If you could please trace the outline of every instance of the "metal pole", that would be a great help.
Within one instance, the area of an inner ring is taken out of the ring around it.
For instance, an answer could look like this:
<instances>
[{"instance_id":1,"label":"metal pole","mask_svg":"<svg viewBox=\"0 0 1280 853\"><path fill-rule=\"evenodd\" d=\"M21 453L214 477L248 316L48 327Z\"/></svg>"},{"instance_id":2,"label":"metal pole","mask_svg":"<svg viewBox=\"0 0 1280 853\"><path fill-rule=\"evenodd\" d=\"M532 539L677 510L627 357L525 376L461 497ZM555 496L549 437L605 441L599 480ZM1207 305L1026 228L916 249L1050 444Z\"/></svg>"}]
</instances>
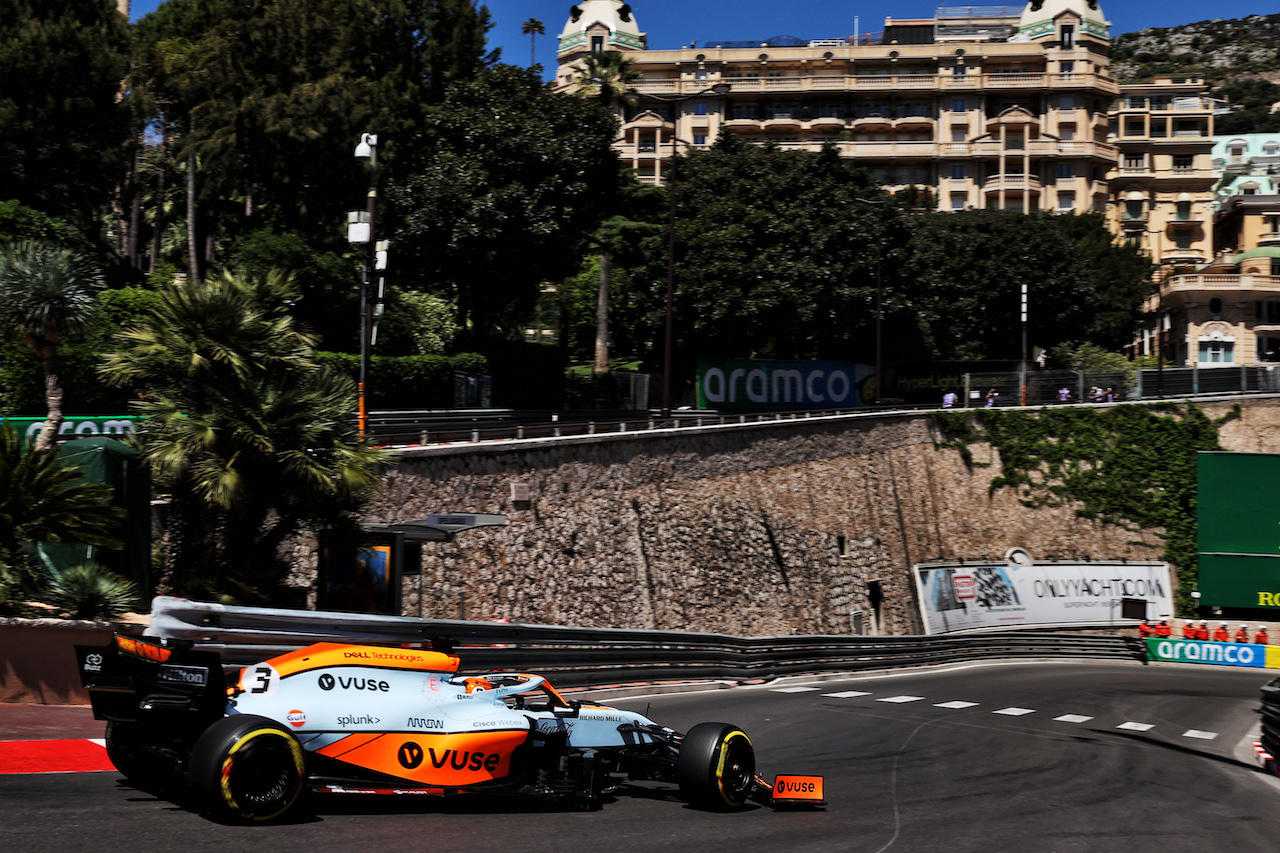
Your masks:
<instances>
[{"instance_id":1,"label":"metal pole","mask_svg":"<svg viewBox=\"0 0 1280 853\"><path fill-rule=\"evenodd\" d=\"M367 196L367 211L369 230L368 240L366 247L360 294L360 361L358 387L358 433L363 438L367 433L367 394L370 359L369 331L370 327L369 296L369 288L374 268L376 247L374 236L377 189L377 176L376 145L373 145L370 160L370 184Z\"/></svg>"},{"instance_id":2,"label":"metal pole","mask_svg":"<svg viewBox=\"0 0 1280 853\"><path fill-rule=\"evenodd\" d=\"M1020 393L1022 406L1027 406L1027 386L1026 379L1028 350L1027 345L1028 299L1028 287L1025 281L1021 284L1021 303L1020 307L1021 327Z\"/></svg>"},{"instance_id":3,"label":"metal pole","mask_svg":"<svg viewBox=\"0 0 1280 853\"><path fill-rule=\"evenodd\" d=\"M667 261L666 309L665 320L662 402L661 418L666 419L671 416L671 388L673 317L675 219L676 207L676 189L675 142L674 136L672 142L673 154L672 163L666 183L668 188L669 203Z\"/></svg>"}]
</instances>

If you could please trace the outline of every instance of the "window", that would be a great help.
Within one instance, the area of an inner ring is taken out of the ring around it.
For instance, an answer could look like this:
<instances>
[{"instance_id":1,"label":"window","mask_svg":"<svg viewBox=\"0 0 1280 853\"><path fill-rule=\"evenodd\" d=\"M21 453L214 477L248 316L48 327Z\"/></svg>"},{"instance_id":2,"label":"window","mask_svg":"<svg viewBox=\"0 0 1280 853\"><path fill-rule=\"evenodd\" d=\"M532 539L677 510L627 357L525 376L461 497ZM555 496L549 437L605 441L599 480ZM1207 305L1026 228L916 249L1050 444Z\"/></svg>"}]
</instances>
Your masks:
<instances>
[{"instance_id":1,"label":"window","mask_svg":"<svg viewBox=\"0 0 1280 853\"><path fill-rule=\"evenodd\" d=\"M704 69L700 69L695 72L695 80L707 80L707 71Z\"/></svg>"},{"instance_id":2,"label":"window","mask_svg":"<svg viewBox=\"0 0 1280 853\"><path fill-rule=\"evenodd\" d=\"M1058 209L1066 211L1075 209L1075 193L1058 193Z\"/></svg>"},{"instance_id":3,"label":"window","mask_svg":"<svg viewBox=\"0 0 1280 853\"><path fill-rule=\"evenodd\" d=\"M1060 30L1060 47L1063 49L1070 49L1074 47L1074 25L1063 25Z\"/></svg>"},{"instance_id":4,"label":"window","mask_svg":"<svg viewBox=\"0 0 1280 853\"><path fill-rule=\"evenodd\" d=\"M953 164L951 167L951 178L955 180L962 180L966 178L966 167L962 164Z\"/></svg>"},{"instance_id":5,"label":"window","mask_svg":"<svg viewBox=\"0 0 1280 853\"><path fill-rule=\"evenodd\" d=\"M1242 186L1241 191L1243 195L1250 195L1257 194L1258 188L1258 184L1249 184Z\"/></svg>"},{"instance_id":6,"label":"window","mask_svg":"<svg viewBox=\"0 0 1280 853\"><path fill-rule=\"evenodd\" d=\"M1062 96L1059 100L1059 108L1061 109L1068 110L1075 109L1075 97L1067 95L1069 96ZM1066 65L1070 63L1062 63Z\"/></svg>"},{"instance_id":7,"label":"window","mask_svg":"<svg viewBox=\"0 0 1280 853\"><path fill-rule=\"evenodd\" d=\"M1179 221L1189 221L1191 218L1191 211L1192 203L1189 201L1178 201L1176 204L1176 219Z\"/></svg>"},{"instance_id":8,"label":"window","mask_svg":"<svg viewBox=\"0 0 1280 853\"><path fill-rule=\"evenodd\" d=\"M1260 301L1255 304L1255 315L1257 323L1267 325L1280 325L1280 301Z\"/></svg>"},{"instance_id":9,"label":"window","mask_svg":"<svg viewBox=\"0 0 1280 853\"><path fill-rule=\"evenodd\" d=\"M1076 127L1074 124L1064 124L1059 126L1059 136L1061 141L1071 141L1075 139Z\"/></svg>"},{"instance_id":10,"label":"window","mask_svg":"<svg viewBox=\"0 0 1280 853\"><path fill-rule=\"evenodd\" d=\"M1272 258L1270 261L1270 275L1274 277L1280 276L1280 259Z\"/></svg>"},{"instance_id":11,"label":"window","mask_svg":"<svg viewBox=\"0 0 1280 853\"><path fill-rule=\"evenodd\" d=\"M1024 137L1020 134L1010 134L1006 136L1006 148L1010 150L1022 150L1024 147Z\"/></svg>"},{"instance_id":12,"label":"window","mask_svg":"<svg viewBox=\"0 0 1280 853\"><path fill-rule=\"evenodd\" d=\"M1168 119L1163 117L1153 117L1151 120L1151 125L1150 135L1155 138L1164 138L1168 136Z\"/></svg>"},{"instance_id":13,"label":"window","mask_svg":"<svg viewBox=\"0 0 1280 853\"><path fill-rule=\"evenodd\" d=\"M963 112L967 111L967 100L962 98L960 99L953 99L951 109L954 112Z\"/></svg>"},{"instance_id":14,"label":"window","mask_svg":"<svg viewBox=\"0 0 1280 853\"><path fill-rule=\"evenodd\" d=\"M1060 61L1059 66L1060 73L1069 74L1074 72L1074 61ZM1063 104L1064 108L1069 108L1074 105ZM1064 101L1070 101L1070 98L1065 98Z\"/></svg>"},{"instance_id":15,"label":"window","mask_svg":"<svg viewBox=\"0 0 1280 853\"><path fill-rule=\"evenodd\" d=\"M1222 298L1218 297L1214 297L1209 300L1209 305L1208 305L1210 313L1214 315L1221 315L1223 311L1224 305Z\"/></svg>"},{"instance_id":16,"label":"window","mask_svg":"<svg viewBox=\"0 0 1280 853\"><path fill-rule=\"evenodd\" d=\"M1264 154L1268 156L1275 156L1280 149L1280 145L1275 142L1266 142L1263 147Z\"/></svg>"},{"instance_id":17,"label":"window","mask_svg":"<svg viewBox=\"0 0 1280 853\"><path fill-rule=\"evenodd\" d=\"M1126 153L1124 156L1123 169L1127 171L1143 171L1145 166L1145 155L1141 153Z\"/></svg>"},{"instance_id":18,"label":"window","mask_svg":"<svg viewBox=\"0 0 1280 853\"><path fill-rule=\"evenodd\" d=\"M1174 242L1177 249L1184 250L1190 250L1192 247L1192 236L1189 231L1184 230L1176 232Z\"/></svg>"},{"instance_id":19,"label":"window","mask_svg":"<svg viewBox=\"0 0 1280 853\"><path fill-rule=\"evenodd\" d=\"M730 107L730 119L757 119L757 109L755 105L745 105L735 104Z\"/></svg>"},{"instance_id":20,"label":"window","mask_svg":"<svg viewBox=\"0 0 1280 853\"><path fill-rule=\"evenodd\" d=\"M1127 200L1125 204L1124 218L1130 220L1139 220L1144 219L1144 202L1141 200Z\"/></svg>"},{"instance_id":21,"label":"window","mask_svg":"<svg viewBox=\"0 0 1280 853\"><path fill-rule=\"evenodd\" d=\"M953 76L965 76L966 72L966 66L962 65L957 65L953 67Z\"/></svg>"},{"instance_id":22,"label":"window","mask_svg":"<svg viewBox=\"0 0 1280 853\"><path fill-rule=\"evenodd\" d=\"M1202 341L1199 345L1199 353L1198 362L1203 363L1234 363L1234 342L1222 341Z\"/></svg>"},{"instance_id":23,"label":"window","mask_svg":"<svg viewBox=\"0 0 1280 853\"><path fill-rule=\"evenodd\" d=\"M1145 135L1146 132L1144 119L1137 117L1126 117L1124 121L1124 135L1140 137Z\"/></svg>"},{"instance_id":24,"label":"window","mask_svg":"<svg viewBox=\"0 0 1280 853\"><path fill-rule=\"evenodd\" d=\"M952 125L952 142L962 143L967 140L967 127L962 125Z\"/></svg>"},{"instance_id":25,"label":"window","mask_svg":"<svg viewBox=\"0 0 1280 853\"><path fill-rule=\"evenodd\" d=\"M696 102L693 106L693 114L696 116L706 116L708 113L708 105L704 102Z\"/></svg>"},{"instance_id":26,"label":"window","mask_svg":"<svg viewBox=\"0 0 1280 853\"><path fill-rule=\"evenodd\" d=\"M1075 163L1057 163L1057 178L1062 179L1075 177Z\"/></svg>"},{"instance_id":27,"label":"window","mask_svg":"<svg viewBox=\"0 0 1280 853\"><path fill-rule=\"evenodd\" d=\"M604 51L604 36L597 35L591 37L591 53L599 53Z\"/></svg>"},{"instance_id":28,"label":"window","mask_svg":"<svg viewBox=\"0 0 1280 853\"><path fill-rule=\"evenodd\" d=\"M1240 164L1243 162L1244 148L1244 144L1234 144L1229 147L1229 162L1232 164Z\"/></svg>"},{"instance_id":29,"label":"window","mask_svg":"<svg viewBox=\"0 0 1280 853\"><path fill-rule=\"evenodd\" d=\"M952 211L962 211L966 209L967 196L963 194L952 194L950 197L950 205Z\"/></svg>"},{"instance_id":30,"label":"window","mask_svg":"<svg viewBox=\"0 0 1280 853\"><path fill-rule=\"evenodd\" d=\"M707 134L703 133L694 133L692 142L694 146L706 146Z\"/></svg>"}]
</instances>

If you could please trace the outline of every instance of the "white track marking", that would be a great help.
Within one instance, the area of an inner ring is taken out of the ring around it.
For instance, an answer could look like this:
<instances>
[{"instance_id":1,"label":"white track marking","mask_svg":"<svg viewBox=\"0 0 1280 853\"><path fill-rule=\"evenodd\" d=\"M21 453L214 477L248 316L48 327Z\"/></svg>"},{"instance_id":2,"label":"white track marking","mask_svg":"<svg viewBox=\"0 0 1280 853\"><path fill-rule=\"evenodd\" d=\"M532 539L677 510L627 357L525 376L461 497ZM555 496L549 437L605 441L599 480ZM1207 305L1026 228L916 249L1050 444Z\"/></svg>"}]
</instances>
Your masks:
<instances>
[{"instance_id":1,"label":"white track marking","mask_svg":"<svg viewBox=\"0 0 1280 853\"><path fill-rule=\"evenodd\" d=\"M1093 716L1088 716L1076 714L1067 714L1054 718L1055 721L1077 724L1083 723L1093 719Z\"/></svg>"},{"instance_id":2,"label":"white track marking","mask_svg":"<svg viewBox=\"0 0 1280 853\"><path fill-rule=\"evenodd\" d=\"M772 688L772 692L785 693L796 693L817 691L820 688L805 686L793 686L795 687Z\"/></svg>"},{"instance_id":3,"label":"white track marking","mask_svg":"<svg viewBox=\"0 0 1280 853\"><path fill-rule=\"evenodd\" d=\"M832 693L821 694L826 697L837 698L851 698L872 695L871 692L865 691L850 690Z\"/></svg>"},{"instance_id":4,"label":"white track marking","mask_svg":"<svg viewBox=\"0 0 1280 853\"><path fill-rule=\"evenodd\" d=\"M876 700L876 701L888 703L909 703L923 700L924 697L917 696L901 695L899 696L889 697Z\"/></svg>"},{"instance_id":5,"label":"white track marking","mask_svg":"<svg viewBox=\"0 0 1280 853\"><path fill-rule=\"evenodd\" d=\"M1207 740L1212 740L1218 738L1218 733L1198 730L1188 730L1182 736L1186 737Z\"/></svg>"},{"instance_id":6,"label":"white track marking","mask_svg":"<svg viewBox=\"0 0 1280 853\"><path fill-rule=\"evenodd\" d=\"M101 747L106 748L106 743L105 739L101 739L91 738L89 741L96 744Z\"/></svg>"},{"instance_id":7,"label":"white track marking","mask_svg":"<svg viewBox=\"0 0 1280 853\"><path fill-rule=\"evenodd\" d=\"M1015 706L994 711L991 713L1010 716L1020 716L1035 713L1035 709L1029 709L1017 707Z\"/></svg>"},{"instance_id":8,"label":"white track marking","mask_svg":"<svg viewBox=\"0 0 1280 853\"><path fill-rule=\"evenodd\" d=\"M1153 724L1140 723L1136 722L1127 722L1117 726L1117 728L1123 730L1142 732L1147 731L1155 727Z\"/></svg>"},{"instance_id":9,"label":"white track marking","mask_svg":"<svg viewBox=\"0 0 1280 853\"><path fill-rule=\"evenodd\" d=\"M955 700L942 703L936 703L935 707L951 709L961 709L975 706L979 703Z\"/></svg>"}]
</instances>

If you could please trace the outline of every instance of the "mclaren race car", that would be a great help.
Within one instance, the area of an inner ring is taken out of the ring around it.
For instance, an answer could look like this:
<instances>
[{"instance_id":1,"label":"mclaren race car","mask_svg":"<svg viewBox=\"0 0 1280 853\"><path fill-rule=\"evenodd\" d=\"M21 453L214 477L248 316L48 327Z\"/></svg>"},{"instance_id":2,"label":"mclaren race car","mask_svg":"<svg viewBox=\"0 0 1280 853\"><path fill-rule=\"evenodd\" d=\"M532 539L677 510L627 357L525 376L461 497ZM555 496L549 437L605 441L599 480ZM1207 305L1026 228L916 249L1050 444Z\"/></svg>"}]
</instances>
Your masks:
<instances>
[{"instance_id":1,"label":"mclaren race car","mask_svg":"<svg viewBox=\"0 0 1280 853\"><path fill-rule=\"evenodd\" d=\"M97 719L106 720L106 749L121 774L141 786L181 781L213 809L245 821L273 820L290 810L304 790L340 794L448 795L471 793L514 793L591 809L626 780L658 780L678 784L682 797L700 808L732 810L753 799L775 806L823 805L822 776L779 776L773 786L756 774L753 744L741 729L724 723L701 723L683 734L630 711L566 699L541 676L506 672L460 676L460 660L444 642L427 649L319 643L245 667L229 686L219 654L194 648L190 641L116 635L108 647L77 647L80 670Z\"/></svg>"}]
</instances>

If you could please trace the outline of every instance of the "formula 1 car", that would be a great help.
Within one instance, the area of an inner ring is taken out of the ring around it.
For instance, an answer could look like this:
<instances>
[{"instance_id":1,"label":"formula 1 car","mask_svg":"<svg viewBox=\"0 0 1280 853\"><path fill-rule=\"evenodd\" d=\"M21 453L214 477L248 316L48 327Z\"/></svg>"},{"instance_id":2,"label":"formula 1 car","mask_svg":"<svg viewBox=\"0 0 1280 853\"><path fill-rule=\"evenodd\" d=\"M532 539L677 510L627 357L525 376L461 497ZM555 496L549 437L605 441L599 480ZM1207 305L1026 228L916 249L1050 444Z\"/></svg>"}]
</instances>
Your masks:
<instances>
[{"instance_id":1,"label":"formula 1 car","mask_svg":"<svg viewBox=\"0 0 1280 853\"><path fill-rule=\"evenodd\" d=\"M176 780L189 785L214 810L244 821L273 820L291 809L303 791L340 794L448 795L509 792L593 809L625 779L675 782L686 801L706 809L733 810L753 799L775 806L823 806L822 776L780 776L772 786L756 773L752 742L740 728L722 723L701 723L683 734L630 711L566 699L541 676L509 672L459 676L460 660L443 641L427 649L319 643L243 668L234 684L228 686L219 654L194 648L190 641L116 635L106 647L76 646L80 670L97 719L106 720L106 746L110 760L125 777L141 786Z\"/></svg>"}]
</instances>

